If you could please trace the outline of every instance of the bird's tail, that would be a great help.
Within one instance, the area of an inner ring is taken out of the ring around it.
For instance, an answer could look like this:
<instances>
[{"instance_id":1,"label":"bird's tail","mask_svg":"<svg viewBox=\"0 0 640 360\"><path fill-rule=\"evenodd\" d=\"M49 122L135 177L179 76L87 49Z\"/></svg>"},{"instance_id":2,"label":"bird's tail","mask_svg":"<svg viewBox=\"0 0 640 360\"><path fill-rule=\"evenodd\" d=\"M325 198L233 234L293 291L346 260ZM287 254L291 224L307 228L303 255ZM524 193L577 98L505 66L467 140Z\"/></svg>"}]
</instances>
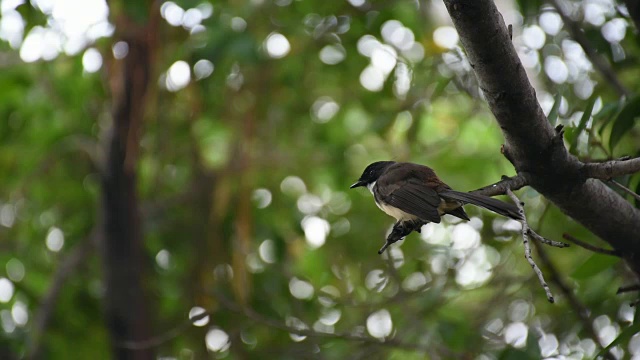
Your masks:
<instances>
[{"instance_id":1,"label":"bird's tail","mask_svg":"<svg viewBox=\"0 0 640 360\"><path fill-rule=\"evenodd\" d=\"M518 220L522 220L523 218L517 206L487 196L470 193L459 192L454 190L447 190L439 193L440 196L446 199L455 200L476 205L512 219Z\"/></svg>"}]
</instances>

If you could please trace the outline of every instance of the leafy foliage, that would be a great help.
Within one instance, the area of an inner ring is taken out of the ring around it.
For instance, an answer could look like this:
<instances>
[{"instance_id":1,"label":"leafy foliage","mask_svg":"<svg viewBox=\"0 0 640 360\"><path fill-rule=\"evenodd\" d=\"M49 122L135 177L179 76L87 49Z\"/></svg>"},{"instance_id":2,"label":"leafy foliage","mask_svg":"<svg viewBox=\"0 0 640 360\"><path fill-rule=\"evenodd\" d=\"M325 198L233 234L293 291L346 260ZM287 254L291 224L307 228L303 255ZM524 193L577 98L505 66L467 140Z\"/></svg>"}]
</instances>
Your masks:
<instances>
[{"instance_id":1,"label":"leafy foliage","mask_svg":"<svg viewBox=\"0 0 640 360\"><path fill-rule=\"evenodd\" d=\"M449 358L518 359L557 356L592 358L610 343L616 355L640 354L632 294L615 295L617 287L634 281L618 259L590 253L578 247L543 249L569 290L591 313L586 322L556 282L551 284L558 303L549 305L522 253L521 239L513 222L470 207L471 223L461 223L451 217L409 237L380 258L376 253L393 221L373 205L370 193L347 189L369 162L390 159L428 164L455 190L473 190L513 174L513 167L500 155L501 133L479 96L476 82L439 1L409 2L264 1L207 3L186 0L162 4L162 15L149 98L140 100L146 110L136 168L146 250L147 271L145 278L155 334L181 329L176 336L156 344L157 356L180 358L400 358ZM26 62L28 38L56 21L56 13L27 3L16 7L27 29L21 43L2 42L4 69L1 73L0 132L0 245L0 358L19 357L31 350L33 331L42 313L42 303L71 253L91 238L92 231L100 226L99 201L104 136L111 124L110 70L117 66L118 40L109 32L87 43L101 54L100 72L91 72L87 52L65 52L64 39L53 57ZM577 157L600 160L640 154L639 98L615 95L567 32L542 21L542 14L552 12L537 1L517 1L521 22L514 24L514 43L525 62L549 121L569 127L567 145ZM89 358L109 352L109 339L103 323L101 305L104 294L101 265L95 248L68 276L61 287L41 342L44 359ZM598 7L603 22L575 18L632 93L637 91L639 43L636 30L627 29L613 44L603 37L604 25L620 20L631 26L621 13ZM558 241L564 232L594 244L598 240L529 188L519 191L531 223L542 234ZM137 24L148 20L149 14L141 3L109 2L111 24L126 33L125 17ZM211 312L206 325L182 327L194 306ZM640 189L638 175L618 179L622 184ZM560 65L568 71L562 82L554 73ZM572 2L576 9L591 5ZM592 331L603 340L598 345ZM306 335L293 330L314 331Z\"/></svg>"}]
</instances>

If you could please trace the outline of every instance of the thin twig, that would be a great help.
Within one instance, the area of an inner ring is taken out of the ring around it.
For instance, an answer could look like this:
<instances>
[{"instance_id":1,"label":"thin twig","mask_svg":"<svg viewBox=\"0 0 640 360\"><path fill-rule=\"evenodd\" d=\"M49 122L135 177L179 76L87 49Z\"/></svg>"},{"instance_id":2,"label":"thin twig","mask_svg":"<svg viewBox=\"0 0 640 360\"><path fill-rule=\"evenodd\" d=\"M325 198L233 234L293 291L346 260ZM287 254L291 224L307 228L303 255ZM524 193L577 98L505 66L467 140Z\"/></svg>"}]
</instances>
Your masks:
<instances>
[{"instance_id":1,"label":"thin twig","mask_svg":"<svg viewBox=\"0 0 640 360\"><path fill-rule=\"evenodd\" d=\"M529 235L533 232L528 225L522 203L512 191L508 187L506 191L507 194L517 206L523 219L519 221L522 225L522 231L523 243L525 251L525 257L532 268L536 274L541 285L545 291L547 298L550 303L554 303L554 298L549 287L544 278L542 272L533 259L531 255L531 250L529 240Z\"/></svg>"},{"instance_id":2,"label":"thin twig","mask_svg":"<svg viewBox=\"0 0 640 360\"><path fill-rule=\"evenodd\" d=\"M368 344L424 352L427 350L427 345L423 345L403 342L399 340L392 338L379 339L367 336L350 333L333 333L321 332L310 329L300 328L289 326L273 319L268 318L260 314L249 308L242 308L220 293L216 291L215 296L223 306L229 310L243 315L252 321L272 328L288 332L295 335L313 337L336 339L362 342Z\"/></svg>"},{"instance_id":3,"label":"thin twig","mask_svg":"<svg viewBox=\"0 0 640 360\"><path fill-rule=\"evenodd\" d=\"M638 201L640 201L640 195L636 193L627 187L616 181L617 180L610 179L609 181L616 186L625 192L633 197Z\"/></svg>"},{"instance_id":4,"label":"thin twig","mask_svg":"<svg viewBox=\"0 0 640 360\"><path fill-rule=\"evenodd\" d=\"M40 305L36 312L34 323L31 331L31 335L28 342L26 359L39 359L41 356L42 335L45 333L51 318L55 310L57 301L61 291L67 279L76 272L89 256L94 248L96 234L94 228L89 236L76 245L62 261L56 270L46 294L42 300Z\"/></svg>"},{"instance_id":5,"label":"thin twig","mask_svg":"<svg viewBox=\"0 0 640 360\"><path fill-rule=\"evenodd\" d=\"M426 346L402 342L395 339L387 339L381 340L371 337L349 333L333 333L319 332L314 330L294 327L266 317L248 308L243 308L236 304L219 292L215 292L215 296L224 307L229 310L243 315L254 322L294 334L302 336L339 339L351 341L356 341L383 346L407 349L417 351L426 351ZM117 344L118 347L134 350L141 350L156 347L176 337L185 331L196 321L215 314L213 311L204 311L204 312L194 316L175 327L159 335L152 338L140 341L124 341Z\"/></svg>"},{"instance_id":6,"label":"thin twig","mask_svg":"<svg viewBox=\"0 0 640 360\"><path fill-rule=\"evenodd\" d=\"M126 349L135 350L142 350L156 347L162 345L162 344L171 340L186 331L194 322L206 318L214 313L210 311L204 311L184 321L177 326L157 336L141 341L122 341L117 343L116 346Z\"/></svg>"},{"instance_id":7,"label":"thin twig","mask_svg":"<svg viewBox=\"0 0 640 360\"><path fill-rule=\"evenodd\" d=\"M610 250L598 247L585 242L576 238L568 233L564 233L563 238L577 245L586 249L594 252L603 254L608 255L620 257L621 256L619 252L615 250Z\"/></svg>"},{"instance_id":8,"label":"thin twig","mask_svg":"<svg viewBox=\"0 0 640 360\"><path fill-rule=\"evenodd\" d=\"M550 3L558 13L567 27L573 39L578 42L593 65L600 72L603 77L619 95L628 97L632 94L620 81L609 63L597 51L592 45L579 24L572 20L565 12L558 0L551 0Z\"/></svg>"},{"instance_id":9,"label":"thin twig","mask_svg":"<svg viewBox=\"0 0 640 360\"><path fill-rule=\"evenodd\" d=\"M640 284L633 284L635 285L630 285L622 287L621 287L617 290L616 294L619 294L627 292L640 291Z\"/></svg>"},{"instance_id":10,"label":"thin twig","mask_svg":"<svg viewBox=\"0 0 640 360\"><path fill-rule=\"evenodd\" d=\"M571 245L566 243L552 240L543 237L530 229L529 230L529 235L533 237L536 240L543 244L555 247L564 248L564 247L568 247Z\"/></svg>"}]
</instances>

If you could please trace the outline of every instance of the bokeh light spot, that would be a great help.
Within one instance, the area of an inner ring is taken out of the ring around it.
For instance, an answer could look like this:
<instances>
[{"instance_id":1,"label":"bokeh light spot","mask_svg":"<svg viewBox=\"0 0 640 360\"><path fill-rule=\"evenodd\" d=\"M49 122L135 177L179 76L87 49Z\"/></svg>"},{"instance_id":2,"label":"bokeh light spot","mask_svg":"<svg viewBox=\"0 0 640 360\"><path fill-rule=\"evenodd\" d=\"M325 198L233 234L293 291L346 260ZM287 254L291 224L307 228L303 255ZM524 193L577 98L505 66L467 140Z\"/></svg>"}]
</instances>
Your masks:
<instances>
[{"instance_id":1,"label":"bokeh light spot","mask_svg":"<svg viewBox=\"0 0 640 360\"><path fill-rule=\"evenodd\" d=\"M189 84L191 76L190 67L185 61L179 60L172 65L167 72L166 81L166 87L170 92L175 92L184 88Z\"/></svg>"},{"instance_id":2,"label":"bokeh light spot","mask_svg":"<svg viewBox=\"0 0 640 360\"><path fill-rule=\"evenodd\" d=\"M346 51L342 45L338 44L334 44L330 45L327 45L320 50L319 55L320 60L324 63L328 65L334 65L339 63L343 61L346 57Z\"/></svg>"},{"instance_id":3,"label":"bokeh light spot","mask_svg":"<svg viewBox=\"0 0 640 360\"><path fill-rule=\"evenodd\" d=\"M531 26L527 27L523 30L522 36L524 44L530 48L537 50L541 49L544 45L546 40L546 36L544 31L540 27L536 25Z\"/></svg>"},{"instance_id":4,"label":"bokeh light spot","mask_svg":"<svg viewBox=\"0 0 640 360\"><path fill-rule=\"evenodd\" d=\"M311 110L313 120L319 123L325 123L332 119L336 114L340 108L339 104L332 99L332 97L324 96L317 99L313 104Z\"/></svg>"},{"instance_id":5,"label":"bokeh light spot","mask_svg":"<svg viewBox=\"0 0 640 360\"><path fill-rule=\"evenodd\" d=\"M304 231L306 240L309 245L313 248L318 248L324 245L327 236L330 230L330 224L325 220L316 216L307 216L302 220L301 224Z\"/></svg>"},{"instance_id":6,"label":"bokeh light spot","mask_svg":"<svg viewBox=\"0 0 640 360\"><path fill-rule=\"evenodd\" d=\"M3 303L10 301L13 296L14 292L14 286L12 282L8 279L4 277L0 278L0 302Z\"/></svg>"},{"instance_id":7,"label":"bokeh light spot","mask_svg":"<svg viewBox=\"0 0 640 360\"><path fill-rule=\"evenodd\" d=\"M60 229L56 227L52 227L49 231L46 237L45 242L47 247L50 251L57 252L61 250L64 244L64 234Z\"/></svg>"},{"instance_id":8,"label":"bokeh light spot","mask_svg":"<svg viewBox=\"0 0 640 360\"><path fill-rule=\"evenodd\" d=\"M25 274L25 268L22 262L16 258L11 258L6 264L6 269L9 279L15 282L19 282L24 278Z\"/></svg>"},{"instance_id":9,"label":"bokeh light spot","mask_svg":"<svg viewBox=\"0 0 640 360\"><path fill-rule=\"evenodd\" d=\"M213 352L220 352L225 351L230 347L229 335L224 331L220 329L215 328L208 331L205 337L205 342L207 349Z\"/></svg>"},{"instance_id":10,"label":"bokeh light spot","mask_svg":"<svg viewBox=\"0 0 640 360\"><path fill-rule=\"evenodd\" d=\"M521 322L509 323L505 328L504 333L505 342L511 345L516 348L521 348L525 347L527 339L528 333L528 326Z\"/></svg>"},{"instance_id":11,"label":"bokeh light spot","mask_svg":"<svg viewBox=\"0 0 640 360\"><path fill-rule=\"evenodd\" d=\"M382 71L378 68L371 66L367 66L362 72L360 76L360 82L362 86L366 89L370 91L375 92L382 90L384 83L385 77Z\"/></svg>"},{"instance_id":12,"label":"bokeh light spot","mask_svg":"<svg viewBox=\"0 0 640 360\"><path fill-rule=\"evenodd\" d=\"M298 299L307 300L312 298L314 294L314 288L309 282L293 277L289 283L289 288L290 292L294 297Z\"/></svg>"},{"instance_id":13,"label":"bokeh light spot","mask_svg":"<svg viewBox=\"0 0 640 360\"><path fill-rule=\"evenodd\" d=\"M287 38L283 35L279 33L274 32L267 37L265 41L265 47L268 54L271 58L278 59L283 57L287 55L291 49L290 44Z\"/></svg>"},{"instance_id":14,"label":"bokeh light spot","mask_svg":"<svg viewBox=\"0 0 640 360\"><path fill-rule=\"evenodd\" d=\"M85 71L89 73L93 73L98 71L102 66L103 61L102 56L99 51L94 48L88 48L85 52L82 58L82 63Z\"/></svg>"},{"instance_id":15,"label":"bokeh light spot","mask_svg":"<svg viewBox=\"0 0 640 360\"><path fill-rule=\"evenodd\" d=\"M272 200L272 192L267 189L263 188L259 188L259 189L254 190L252 197L253 200L258 208L261 209L268 207L271 204Z\"/></svg>"},{"instance_id":16,"label":"bokeh light spot","mask_svg":"<svg viewBox=\"0 0 640 360\"><path fill-rule=\"evenodd\" d=\"M196 80L200 80L205 78L209 76L213 73L214 69L214 64L210 61L206 59L202 59L197 61L194 65L194 75Z\"/></svg>"},{"instance_id":17,"label":"bokeh light spot","mask_svg":"<svg viewBox=\"0 0 640 360\"><path fill-rule=\"evenodd\" d=\"M205 312L207 311L203 308L198 306L195 306L190 309L188 316L194 326L196 326L201 327L207 325L209 322L209 315L204 316ZM198 315L199 319L195 320L191 320Z\"/></svg>"},{"instance_id":18,"label":"bokeh light spot","mask_svg":"<svg viewBox=\"0 0 640 360\"><path fill-rule=\"evenodd\" d=\"M393 325L390 313L385 309L383 309L378 311L371 314L367 319L366 324L367 330L372 337L383 339L391 334Z\"/></svg>"},{"instance_id":19,"label":"bokeh light spot","mask_svg":"<svg viewBox=\"0 0 640 360\"><path fill-rule=\"evenodd\" d=\"M459 36L457 32L454 27L448 26L440 26L434 31L433 35L433 39L436 45L446 49L451 49L458 45L459 40Z\"/></svg>"}]
</instances>

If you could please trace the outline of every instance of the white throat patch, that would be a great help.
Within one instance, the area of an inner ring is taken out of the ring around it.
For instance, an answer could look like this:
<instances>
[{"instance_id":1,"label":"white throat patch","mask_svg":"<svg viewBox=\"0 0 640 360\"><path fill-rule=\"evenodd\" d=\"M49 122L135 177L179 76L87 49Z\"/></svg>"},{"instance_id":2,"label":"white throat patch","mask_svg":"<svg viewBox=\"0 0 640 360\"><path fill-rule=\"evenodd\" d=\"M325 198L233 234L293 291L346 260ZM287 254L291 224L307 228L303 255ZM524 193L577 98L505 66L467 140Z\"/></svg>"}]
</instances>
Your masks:
<instances>
[{"instance_id":1,"label":"white throat patch","mask_svg":"<svg viewBox=\"0 0 640 360\"><path fill-rule=\"evenodd\" d=\"M373 189L376 184L376 181L373 182L368 184L367 187L372 194L373 194Z\"/></svg>"}]
</instances>

